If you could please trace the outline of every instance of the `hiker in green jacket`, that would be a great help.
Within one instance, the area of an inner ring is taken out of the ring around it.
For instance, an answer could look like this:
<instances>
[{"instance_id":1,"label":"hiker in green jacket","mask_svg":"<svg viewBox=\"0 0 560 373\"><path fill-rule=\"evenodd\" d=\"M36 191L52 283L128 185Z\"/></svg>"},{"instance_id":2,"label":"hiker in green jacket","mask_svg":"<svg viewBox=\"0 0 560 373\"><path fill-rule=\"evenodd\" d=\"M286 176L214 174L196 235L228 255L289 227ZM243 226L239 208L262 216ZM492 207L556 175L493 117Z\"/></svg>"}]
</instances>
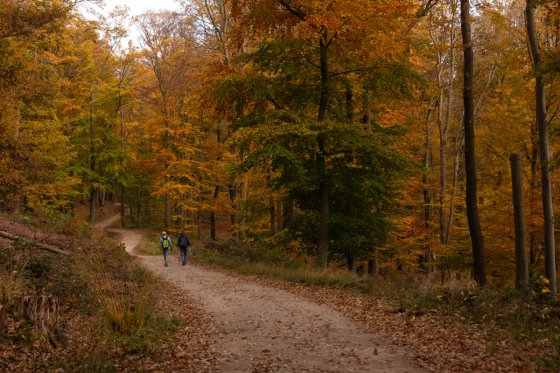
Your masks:
<instances>
[{"instance_id":1,"label":"hiker in green jacket","mask_svg":"<svg viewBox=\"0 0 560 373\"><path fill-rule=\"evenodd\" d=\"M167 268L169 261L169 252L172 248L172 241L165 231L163 231L161 236L160 239L160 250L162 251L164 258L164 264Z\"/></svg>"}]
</instances>

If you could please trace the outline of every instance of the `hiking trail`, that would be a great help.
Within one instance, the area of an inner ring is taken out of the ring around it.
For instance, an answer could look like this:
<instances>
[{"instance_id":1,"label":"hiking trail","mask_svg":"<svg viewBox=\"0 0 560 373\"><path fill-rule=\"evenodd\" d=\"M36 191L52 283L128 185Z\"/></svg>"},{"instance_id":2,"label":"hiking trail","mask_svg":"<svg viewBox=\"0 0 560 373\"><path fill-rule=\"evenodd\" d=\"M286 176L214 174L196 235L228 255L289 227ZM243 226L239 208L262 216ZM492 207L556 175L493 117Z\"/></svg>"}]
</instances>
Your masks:
<instances>
[{"instance_id":1,"label":"hiking trail","mask_svg":"<svg viewBox=\"0 0 560 373\"><path fill-rule=\"evenodd\" d=\"M143 266L169 283L184 291L191 298L196 300L215 324L216 334L213 343L217 351L221 351L220 366L208 368L212 371L235 372L410 372L422 372L406 355L405 351L394 346L388 341L366 331L327 306L317 304L286 291L258 284L195 264L180 265L178 248L171 251L169 267L164 267L162 256L137 256ZM141 231L122 229L107 229L111 232L119 234L127 252L134 256L134 249L141 241L144 235ZM105 229L115 222L115 217L110 218L95 225L99 229Z\"/></svg>"}]
</instances>

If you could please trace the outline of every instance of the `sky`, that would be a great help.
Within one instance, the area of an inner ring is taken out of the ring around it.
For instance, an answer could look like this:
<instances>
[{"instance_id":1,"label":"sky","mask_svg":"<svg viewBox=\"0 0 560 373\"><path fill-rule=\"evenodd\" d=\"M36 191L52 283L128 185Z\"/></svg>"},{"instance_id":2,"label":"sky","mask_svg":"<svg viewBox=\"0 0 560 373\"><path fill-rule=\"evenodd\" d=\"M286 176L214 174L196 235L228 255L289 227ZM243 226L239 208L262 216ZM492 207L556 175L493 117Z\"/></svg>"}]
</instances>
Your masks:
<instances>
[{"instance_id":1,"label":"sky","mask_svg":"<svg viewBox=\"0 0 560 373\"><path fill-rule=\"evenodd\" d=\"M179 8L179 4L174 0L105 0L105 10L109 11L110 10L119 5L124 5L131 9L130 10L131 15L137 15L142 13L148 10L175 10Z\"/></svg>"},{"instance_id":2,"label":"sky","mask_svg":"<svg viewBox=\"0 0 560 373\"><path fill-rule=\"evenodd\" d=\"M98 6L94 6L95 11L99 12L100 11L106 15L117 6L125 6L129 8L129 15L134 16L139 15L146 11L153 10L153 11L164 10L179 10L180 6L178 0L104 0L105 5L101 10ZM134 43L138 44L140 39L139 34L139 30L135 27L132 24L128 31L129 33L128 39L132 40ZM93 14L88 14L87 10L83 9L80 11L88 18L95 18ZM127 45L127 40L123 40L123 46Z\"/></svg>"}]
</instances>

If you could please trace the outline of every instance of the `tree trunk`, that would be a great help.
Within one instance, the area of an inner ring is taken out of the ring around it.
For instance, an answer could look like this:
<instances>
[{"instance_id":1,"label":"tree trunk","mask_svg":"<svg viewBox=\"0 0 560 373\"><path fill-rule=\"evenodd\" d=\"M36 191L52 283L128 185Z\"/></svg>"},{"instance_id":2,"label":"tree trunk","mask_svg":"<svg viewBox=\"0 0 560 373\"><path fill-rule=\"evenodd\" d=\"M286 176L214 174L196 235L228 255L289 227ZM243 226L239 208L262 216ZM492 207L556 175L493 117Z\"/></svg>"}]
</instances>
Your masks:
<instances>
[{"instance_id":1,"label":"tree trunk","mask_svg":"<svg viewBox=\"0 0 560 373\"><path fill-rule=\"evenodd\" d=\"M426 116L425 137L424 162L424 170L423 181L424 189L423 193L424 199L424 228L426 232L425 247L425 255L427 259L431 259L433 257L432 252L433 248L432 241L432 213L430 180L429 176L431 169L430 170L431 162L431 120L433 108L430 107Z\"/></svg>"},{"instance_id":2,"label":"tree trunk","mask_svg":"<svg viewBox=\"0 0 560 373\"><path fill-rule=\"evenodd\" d=\"M346 118L349 124L354 122L354 108L353 91L350 82L346 82L346 92L345 96L346 100Z\"/></svg>"},{"instance_id":3,"label":"tree trunk","mask_svg":"<svg viewBox=\"0 0 560 373\"><path fill-rule=\"evenodd\" d=\"M529 227L530 233L530 267L531 275L536 263L537 250L538 242L536 221L535 217L537 213L537 209L536 205L537 201L538 167L539 148L538 147L538 138L536 126L535 122L531 127L531 141L532 147L530 156L531 164L530 194L529 204L530 210L530 223Z\"/></svg>"},{"instance_id":4,"label":"tree trunk","mask_svg":"<svg viewBox=\"0 0 560 373\"><path fill-rule=\"evenodd\" d=\"M282 231L283 219L282 212L283 214L283 205L281 200L279 200L278 199L276 208L277 214L276 222L277 226L277 232L278 232Z\"/></svg>"},{"instance_id":5,"label":"tree trunk","mask_svg":"<svg viewBox=\"0 0 560 373\"><path fill-rule=\"evenodd\" d=\"M277 233L276 228L276 215L275 202L272 196L269 199L269 210L270 226L270 230L272 234L276 234Z\"/></svg>"},{"instance_id":6,"label":"tree trunk","mask_svg":"<svg viewBox=\"0 0 560 373\"><path fill-rule=\"evenodd\" d=\"M196 215L197 225L197 239L200 241L202 237L202 230L201 213L201 208L199 207L197 211L197 217Z\"/></svg>"},{"instance_id":7,"label":"tree trunk","mask_svg":"<svg viewBox=\"0 0 560 373\"><path fill-rule=\"evenodd\" d=\"M347 260L347 269L349 272L353 272L355 267L355 258L353 253L351 252L353 251L348 250L346 254Z\"/></svg>"},{"instance_id":8,"label":"tree trunk","mask_svg":"<svg viewBox=\"0 0 560 373\"><path fill-rule=\"evenodd\" d=\"M326 270L328 260L329 248L329 199L328 182L326 172L325 139L322 135L319 135L317 140L319 149L316 158L317 171L319 178L319 186L318 190L319 196L319 212L320 216L319 237L319 266ZM330 92L329 85L328 46L328 36L326 30L320 39L320 62L321 84L320 99L318 113L318 122L325 122Z\"/></svg>"},{"instance_id":9,"label":"tree trunk","mask_svg":"<svg viewBox=\"0 0 560 373\"><path fill-rule=\"evenodd\" d=\"M94 224L96 221L96 211L97 201L98 197L97 196L98 192L97 189L93 189L90 193L90 197L89 222L90 224Z\"/></svg>"},{"instance_id":10,"label":"tree trunk","mask_svg":"<svg viewBox=\"0 0 560 373\"><path fill-rule=\"evenodd\" d=\"M120 206L121 226L125 228L126 207L125 206L125 189L124 185L121 184L120 187Z\"/></svg>"},{"instance_id":11,"label":"tree trunk","mask_svg":"<svg viewBox=\"0 0 560 373\"><path fill-rule=\"evenodd\" d=\"M94 111L94 107L95 93L93 87L93 82L91 82L90 87L90 110L89 125L90 147L90 168L93 174L95 173L96 165L96 158L95 154L96 150L95 143L95 130ZM96 218L96 211L97 193L97 189L90 185L90 204L89 223L94 225Z\"/></svg>"},{"instance_id":12,"label":"tree trunk","mask_svg":"<svg viewBox=\"0 0 560 373\"><path fill-rule=\"evenodd\" d=\"M453 175L451 188L450 203L449 208L448 221L446 226L446 230L443 244L448 245L450 241L452 224L454 216L455 206L455 199L457 188L458 175L459 171L460 163L460 155L464 145L464 134L461 138L460 143L456 146L454 158L453 169Z\"/></svg>"},{"instance_id":13,"label":"tree trunk","mask_svg":"<svg viewBox=\"0 0 560 373\"><path fill-rule=\"evenodd\" d=\"M540 70L542 65L542 58L538 43L535 20L535 14L536 0L527 0L525 13L526 17L527 34L530 46L533 68L536 75L535 90L536 112L536 118L539 142L539 149L541 168L541 181L544 224L545 275L549 282L552 297L556 298L557 287L556 270L555 245L553 214L551 177L550 164L550 158L548 134L548 126L546 120L546 105L544 81Z\"/></svg>"},{"instance_id":14,"label":"tree trunk","mask_svg":"<svg viewBox=\"0 0 560 373\"><path fill-rule=\"evenodd\" d=\"M510 158L511 165L513 198L514 208L515 230L516 273L516 288L523 288L527 286L529 282L529 277L527 261L526 238L526 225L524 205L523 187L521 161L521 158L519 154L512 154Z\"/></svg>"},{"instance_id":15,"label":"tree trunk","mask_svg":"<svg viewBox=\"0 0 560 373\"><path fill-rule=\"evenodd\" d=\"M237 186L234 184L228 186L228 192L230 200L231 206L230 222L233 235L237 240L239 240L238 231L238 230L236 226L236 206Z\"/></svg>"},{"instance_id":16,"label":"tree trunk","mask_svg":"<svg viewBox=\"0 0 560 373\"><path fill-rule=\"evenodd\" d=\"M477 187L477 177L475 151L474 103L473 94L473 75L474 61L473 46L471 36L470 13L470 0L461 0L461 28L463 41L464 63L464 87L463 91L464 107L465 154L466 188L466 204L469 229L471 238L473 258L473 271L474 279L480 287L486 284L486 268L482 233L480 225L478 208Z\"/></svg>"},{"instance_id":17,"label":"tree trunk","mask_svg":"<svg viewBox=\"0 0 560 373\"><path fill-rule=\"evenodd\" d=\"M370 99L370 95L369 93L366 89L363 94L363 110L362 123L367 125L368 131L371 131L371 116Z\"/></svg>"},{"instance_id":18,"label":"tree trunk","mask_svg":"<svg viewBox=\"0 0 560 373\"><path fill-rule=\"evenodd\" d=\"M213 197L213 201L214 201L211 213L210 220L210 229L211 239L215 241L217 240L216 233L216 211L215 211L217 199L219 194L219 186L215 186L214 194Z\"/></svg>"},{"instance_id":19,"label":"tree trunk","mask_svg":"<svg viewBox=\"0 0 560 373\"><path fill-rule=\"evenodd\" d=\"M293 213L293 208L292 204L289 200L285 200L283 204L282 223L282 229L286 229L291 221Z\"/></svg>"},{"instance_id":20,"label":"tree trunk","mask_svg":"<svg viewBox=\"0 0 560 373\"><path fill-rule=\"evenodd\" d=\"M378 250L375 246L372 250L373 259L368 260L368 274L373 275L379 275L379 265Z\"/></svg>"}]
</instances>

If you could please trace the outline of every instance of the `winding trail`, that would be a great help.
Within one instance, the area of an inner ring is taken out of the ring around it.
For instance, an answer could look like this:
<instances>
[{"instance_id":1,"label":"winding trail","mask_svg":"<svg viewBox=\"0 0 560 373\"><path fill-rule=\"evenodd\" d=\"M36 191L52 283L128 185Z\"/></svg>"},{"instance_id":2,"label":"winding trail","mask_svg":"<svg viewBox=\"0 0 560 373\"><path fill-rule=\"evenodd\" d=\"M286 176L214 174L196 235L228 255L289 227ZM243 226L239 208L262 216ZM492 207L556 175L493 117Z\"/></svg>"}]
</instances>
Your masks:
<instances>
[{"instance_id":1,"label":"winding trail","mask_svg":"<svg viewBox=\"0 0 560 373\"><path fill-rule=\"evenodd\" d=\"M222 352L221 365L211 371L239 372L423 372L405 357L405 352L394 347L387 341L367 332L329 307L317 304L285 291L257 284L195 265L181 266L175 249L169 267L164 267L162 258L158 256L138 256L143 266L170 283L185 291L189 297L198 301L206 313L214 320L217 333L213 342L217 350ZM121 229L109 229L120 235L128 253L132 253L143 237L143 232ZM95 225L99 229L106 228L115 222L112 218Z\"/></svg>"}]
</instances>

